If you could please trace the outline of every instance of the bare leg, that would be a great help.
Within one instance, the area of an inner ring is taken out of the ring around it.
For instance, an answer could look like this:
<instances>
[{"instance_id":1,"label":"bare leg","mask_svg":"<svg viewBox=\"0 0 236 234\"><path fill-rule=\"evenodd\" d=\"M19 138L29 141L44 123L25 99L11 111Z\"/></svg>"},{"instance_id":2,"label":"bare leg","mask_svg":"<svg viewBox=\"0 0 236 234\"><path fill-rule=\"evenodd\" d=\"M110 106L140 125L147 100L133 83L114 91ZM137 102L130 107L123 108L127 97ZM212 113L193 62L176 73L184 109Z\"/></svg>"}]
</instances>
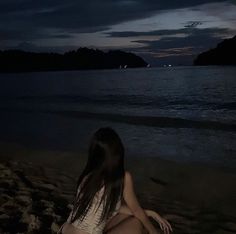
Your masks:
<instances>
[{"instance_id":1,"label":"bare leg","mask_svg":"<svg viewBox=\"0 0 236 234\"><path fill-rule=\"evenodd\" d=\"M114 227L125 220L126 219L131 217L132 216L128 214L118 213L118 214L111 218L106 225L104 231L105 229L105 233L108 229L110 229Z\"/></svg>"},{"instance_id":2,"label":"bare leg","mask_svg":"<svg viewBox=\"0 0 236 234\"><path fill-rule=\"evenodd\" d=\"M108 224L105 229L105 234L146 234L147 232L140 221L135 217L131 215L119 214L112 218L112 219Z\"/></svg>"}]
</instances>

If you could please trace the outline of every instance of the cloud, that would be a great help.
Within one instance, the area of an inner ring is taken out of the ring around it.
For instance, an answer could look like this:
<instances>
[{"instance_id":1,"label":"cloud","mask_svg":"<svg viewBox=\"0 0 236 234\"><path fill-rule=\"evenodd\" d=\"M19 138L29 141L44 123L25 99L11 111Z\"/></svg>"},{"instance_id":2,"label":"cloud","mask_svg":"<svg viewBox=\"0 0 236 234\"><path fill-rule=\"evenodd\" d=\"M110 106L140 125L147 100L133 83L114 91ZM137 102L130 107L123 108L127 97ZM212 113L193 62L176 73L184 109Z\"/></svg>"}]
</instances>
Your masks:
<instances>
[{"instance_id":1,"label":"cloud","mask_svg":"<svg viewBox=\"0 0 236 234\"><path fill-rule=\"evenodd\" d=\"M161 31L163 37L161 39L157 40L136 40L132 41L138 43L136 42L143 44L147 49L147 47L152 48L152 51L162 49L191 47L195 50L199 51L199 49L204 49L213 47L221 40L222 40L223 35L227 34L230 31L226 28L211 28L199 29L195 28L193 29L167 30L166 34L165 35L163 31ZM180 33L184 33L187 35L185 36L181 37L173 36ZM158 29L155 33L155 35L159 35ZM169 36L172 35L172 37Z\"/></svg>"},{"instance_id":2,"label":"cloud","mask_svg":"<svg viewBox=\"0 0 236 234\"><path fill-rule=\"evenodd\" d=\"M2 0L0 3L0 19L1 23L0 34L4 34L4 38L11 40L22 39L27 40L37 38L43 38L48 35L43 32L48 29L57 30L59 34L65 32L69 34L72 33L90 33L108 30L112 25L136 19L146 18L151 16L162 10L166 10L196 6L200 4L215 2L221 2L223 1L211 0L199 0L191 1L187 0L183 1L171 0L160 1L154 0L97 0L90 1L74 0L49 0L36 1L30 0ZM8 29L9 34L5 33Z\"/></svg>"},{"instance_id":3,"label":"cloud","mask_svg":"<svg viewBox=\"0 0 236 234\"><path fill-rule=\"evenodd\" d=\"M127 31L121 32L123 31L117 32L106 32L105 34L110 37L132 37L151 36L169 36L181 34L190 35L199 35L199 34L203 35L208 35L210 36L228 34L233 32L230 29L226 28L201 28L201 29L194 27L186 27L180 29L156 30L144 32L131 31Z\"/></svg>"},{"instance_id":4,"label":"cloud","mask_svg":"<svg viewBox=\"0 0 236 234\"><path fill-rule=\"evenodd\" d=\"M198 27L198 26L203 24L203 22L201 21L188 21L185 25L184 27L187 28L194 28Z\"/></svg>"}]
</instances>

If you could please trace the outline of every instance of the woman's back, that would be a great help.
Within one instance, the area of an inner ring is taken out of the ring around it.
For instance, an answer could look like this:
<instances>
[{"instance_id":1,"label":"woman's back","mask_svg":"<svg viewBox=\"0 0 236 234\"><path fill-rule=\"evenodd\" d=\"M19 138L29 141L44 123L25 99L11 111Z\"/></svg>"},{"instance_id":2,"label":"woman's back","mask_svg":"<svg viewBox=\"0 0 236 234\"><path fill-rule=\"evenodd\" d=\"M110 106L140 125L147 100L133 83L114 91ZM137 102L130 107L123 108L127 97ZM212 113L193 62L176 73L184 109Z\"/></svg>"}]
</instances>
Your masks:
<instances>
[{"instance_id":1,"label":"woman's back","mask_svg":"<svg viewBox=\"0 0 236 234\"><path fill-rule=\"evenodd\" d=\"M71 211L69 216L67 220L67 228L65 227L62 232L63 234L72 233L71 229L76 228L76 230L74 230L74 233L83 234L87 233L92 234L98 234L102 233L106 224L109 219L116 215L121 205L121 200L119 199L116 205L115 209L112 214L109 218L99 223L100 219L101 219L103 210L105 205L105 201L101 201L103 193L104 193L104 185L96 194L93 199L90 207L83 219L84 220L78 219L77 219L71 223L71 220L73 212ZM73 226L74 227L68 227L68 223ZM68 233L67 230L70 229ZM80 188L79 186L78 193Z\"/></svg>"}]
</instances>

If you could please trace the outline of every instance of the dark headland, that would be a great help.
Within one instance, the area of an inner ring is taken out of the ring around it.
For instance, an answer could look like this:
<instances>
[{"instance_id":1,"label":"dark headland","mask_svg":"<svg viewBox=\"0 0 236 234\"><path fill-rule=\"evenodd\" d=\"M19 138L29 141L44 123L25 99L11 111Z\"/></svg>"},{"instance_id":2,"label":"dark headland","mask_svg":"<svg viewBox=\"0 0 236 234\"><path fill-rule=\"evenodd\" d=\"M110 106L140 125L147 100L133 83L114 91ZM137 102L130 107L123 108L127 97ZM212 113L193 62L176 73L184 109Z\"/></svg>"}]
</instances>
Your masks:
<instances>
[{"instance_id":1,"label":"dark headland","mask_svg":"<svg viewBox=\"0 0 236 234\"><path fill-rule=\"evenodd\" d=\"M54 53L43 53L29 52L18 50L10 50L0 51L0 72L21 72L44 71L76 70L99 69L129 68L146 67L147 63L140 57L134 54L118 50L114 50L106 52L96 49L82 48L77 49L79 50L66 52L64 54Z\"/></svg>"},{"instance_id":2,"label":"dark headland","mask_svg":"<svg viewBox=\"0 0 236 234\"><path fill-rule=\"evenodd\" d=\"M236 65L236 36L232 37L234 38L226 39L217 45L217 47L213 49L211 49L198 55L196 59L194 61L194 65Z\"/></svg>"}]
</instances>

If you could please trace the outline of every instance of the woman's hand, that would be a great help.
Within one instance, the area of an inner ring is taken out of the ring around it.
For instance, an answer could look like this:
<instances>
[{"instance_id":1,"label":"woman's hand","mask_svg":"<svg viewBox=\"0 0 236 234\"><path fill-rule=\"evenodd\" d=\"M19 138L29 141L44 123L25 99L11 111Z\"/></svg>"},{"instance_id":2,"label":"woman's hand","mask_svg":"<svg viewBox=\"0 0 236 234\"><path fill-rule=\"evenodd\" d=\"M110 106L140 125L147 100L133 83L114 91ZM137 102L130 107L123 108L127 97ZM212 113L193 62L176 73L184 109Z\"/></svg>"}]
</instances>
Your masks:
<instances>
[{"instance_id":1,"label":"woman's hand","mask_svg":"<svg viewBox=\"0 0 236 234\"><path fill-rule=\"evenodd\" d=\"M157 218L159 219L155 219L159 224L162 231L166 234L168 234L173 231L171 226L170 224L166 219L162 218Z\"/></svg>"},{"instance_id":2,"label":"woman's hand","mask_svg":"<svg viewBox=\"0 0 236 234\"><path fill-rule=\"evenodd\" d=\"M167 220L163 218L158 214L154 211L150 210L145 210L146 214L150 217L152 217L155 221L159 223L161 230L166 234L170 234L168 233L173 232L173 230L170 224Z\"/></svg>"}]
</instances>

